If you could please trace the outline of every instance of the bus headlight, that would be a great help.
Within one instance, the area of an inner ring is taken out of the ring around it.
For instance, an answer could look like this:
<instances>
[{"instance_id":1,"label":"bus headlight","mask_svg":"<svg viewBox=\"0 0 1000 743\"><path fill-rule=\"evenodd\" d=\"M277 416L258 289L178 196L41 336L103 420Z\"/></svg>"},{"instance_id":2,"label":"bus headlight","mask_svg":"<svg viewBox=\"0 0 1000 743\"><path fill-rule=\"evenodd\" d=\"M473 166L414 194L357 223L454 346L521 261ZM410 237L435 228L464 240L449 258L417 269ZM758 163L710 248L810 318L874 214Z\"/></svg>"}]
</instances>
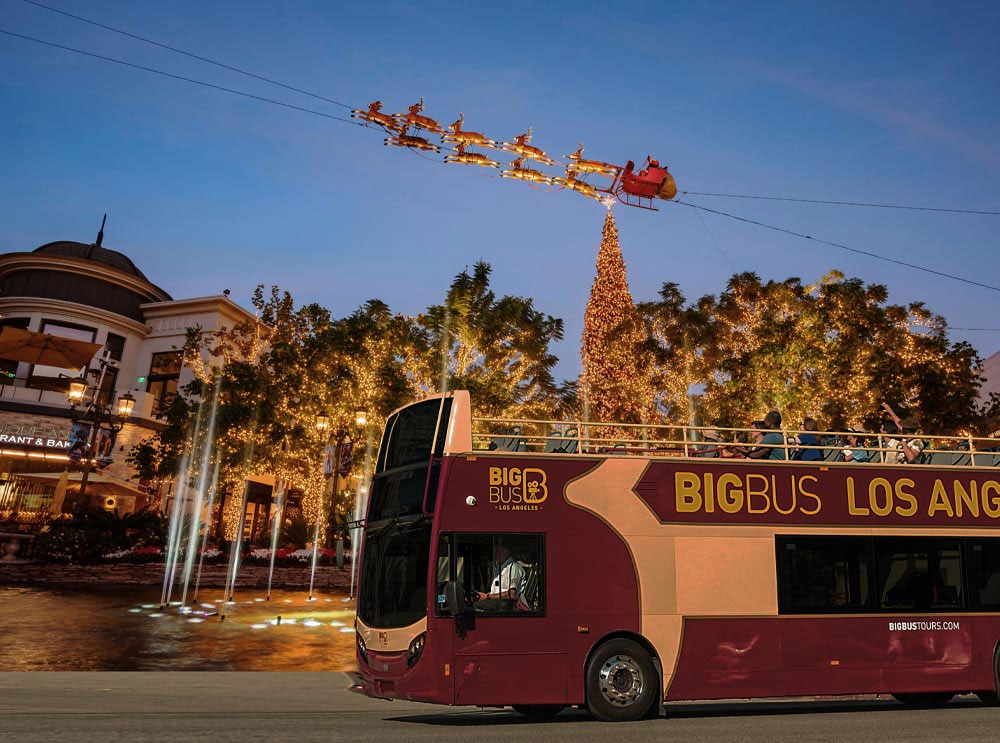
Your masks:
<instances>
[{"instance_id":1,"label":"bus headlight","mask_svg":"<svg viewBox=\"0 0 1000 743\"><path fill-rule=\"evenodd\" d=\"M419 659L424 648L426 633L420 633L410 644L407 653L407 667L412 667Z\"/></svg>"}]
</instances>

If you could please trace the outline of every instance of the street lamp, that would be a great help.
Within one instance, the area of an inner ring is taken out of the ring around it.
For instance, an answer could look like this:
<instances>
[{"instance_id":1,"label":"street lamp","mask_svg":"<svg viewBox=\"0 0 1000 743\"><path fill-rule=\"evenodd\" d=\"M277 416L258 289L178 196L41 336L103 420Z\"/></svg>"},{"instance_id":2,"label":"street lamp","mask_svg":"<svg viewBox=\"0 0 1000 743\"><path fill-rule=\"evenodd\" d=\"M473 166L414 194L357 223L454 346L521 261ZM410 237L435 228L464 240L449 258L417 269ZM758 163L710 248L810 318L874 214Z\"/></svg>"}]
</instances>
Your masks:
<instances>
[{"instance_id":1,"label":"street lamp","mask_svg":"<svg viewBox=\"0 0 1000 743\"><path fill-rule=\"evenodd\" d=\"M367 424L367 416L368 414L366 408L357 408L355 412L355 418L356 424L358 428L364 428Z\"/></svg>"},{"instance_id":2,"label":"street lamp","mask_svg":"<svg viewBox=\"0 0 1000 743\"><path fill-rule=\"evenodd\" d=\"M81 377L81 378L74 379L69 382L68 399L71 405L76 405L82 402L83 400L87 385L85 379Z\"/></svg>"},{"instance_id":3,"label":"street lamp","mask_svg":"<svg viewBox=\"0 0 1000 743\"><path fill-rule=\"evenodd\" d=\"M127 392L119 398L118 405L118 416L124 419L130 417L136 400L129 392Z\"/></svg>"},{"instance_id":4,"label":"street lamp","mask_svg":"<svg viewBox=\"0 0 1000 743\"><path fill-rule=\"evenodd\" d=\"M127 418L130 417L136 400L128 391L119 397L116 412L112 411L110 404L103 401L100 394L100 381L94 389L92 401L81 410L78 406L84 402L87 389L86 379L80 378L70 381L67 396L70 406L71 417L74 422L85 421L91 423L90 440L83 458L83 472L77 502L84 505L91 464L96 454L98 433L103 425L117 433L121 431ZM103 367L101 377L103 380Z\"/></svg>"},{"instance_id":5,"label":"street lamp","mask_svg":"<svg viewBox=\"0 0 1000 743\"><path fill-rule=\"evenodd\" d=\"M316 415L315 423L316 429L321 432L326 432L329 428L329 416L324 411Z\"/></svg>"}]
</instances>

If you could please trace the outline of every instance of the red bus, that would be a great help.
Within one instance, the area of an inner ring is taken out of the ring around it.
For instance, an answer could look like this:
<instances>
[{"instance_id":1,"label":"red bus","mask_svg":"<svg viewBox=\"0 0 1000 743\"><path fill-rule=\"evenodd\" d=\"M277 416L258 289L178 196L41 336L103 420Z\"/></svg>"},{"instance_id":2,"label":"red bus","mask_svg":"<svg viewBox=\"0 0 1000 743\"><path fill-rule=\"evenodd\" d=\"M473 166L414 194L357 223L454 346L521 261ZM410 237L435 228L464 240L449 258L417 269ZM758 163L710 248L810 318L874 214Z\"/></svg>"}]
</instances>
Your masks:
<instances>
[{"instance_id":1,"label":"red bus","mask_svg":"<svg viewBox=\"0 0 1000 743\"><path fill-rule=\"evenodd\" d=\"M370 696L454 705L509 706L526 715L551 715L569 705L584 705L601 720L631 720L658 713L663 701L817 695L888 694L915 706L943 704L959 693L974 693L994 705L1000 692L1000 479L999 454L973 451L935 451L927 464L844 463L825 449L822 461L740 459L712 456L720 450L691 441L692 431L646 426L641 430L581 423L473 420L468 392L458 391L417 402L392 413L382 437L363 534L356 627L359 689Z\"/></svg>"}]
</instances>

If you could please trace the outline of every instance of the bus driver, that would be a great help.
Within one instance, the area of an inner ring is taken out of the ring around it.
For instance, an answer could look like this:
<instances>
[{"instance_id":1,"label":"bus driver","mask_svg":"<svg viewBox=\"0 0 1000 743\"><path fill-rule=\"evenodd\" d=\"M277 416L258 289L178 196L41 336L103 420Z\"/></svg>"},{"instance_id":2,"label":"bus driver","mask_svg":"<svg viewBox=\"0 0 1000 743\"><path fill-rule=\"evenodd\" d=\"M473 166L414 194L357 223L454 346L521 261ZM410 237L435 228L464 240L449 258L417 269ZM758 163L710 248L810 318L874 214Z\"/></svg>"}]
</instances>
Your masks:
<instances>
[{"instance_id":1,"label":"bus driver","mask_svg":"<svg viewBox=\"0 0 1000 743\"><path fill-rule=\"evenodd\" d=\"M513 608L513 602L520 598L525 586L525 570L511 555L509 547L503 543L495 544L494 553L494 561L500 563L499 568L488 592L476 592L475 602L489 602L485 604L477 604L476 608L485 611L493 611Z\"/></svg>"}]
</instances>

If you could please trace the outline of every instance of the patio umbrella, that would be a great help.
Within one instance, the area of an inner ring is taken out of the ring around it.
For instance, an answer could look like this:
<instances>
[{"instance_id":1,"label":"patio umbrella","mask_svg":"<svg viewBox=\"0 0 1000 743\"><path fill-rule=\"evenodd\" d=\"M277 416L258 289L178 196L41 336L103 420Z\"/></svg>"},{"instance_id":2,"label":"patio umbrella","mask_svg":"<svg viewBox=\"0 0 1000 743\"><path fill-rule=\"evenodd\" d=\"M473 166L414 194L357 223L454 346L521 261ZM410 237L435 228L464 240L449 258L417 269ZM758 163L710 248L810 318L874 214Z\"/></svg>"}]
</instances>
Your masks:
<instances>
[{"instance_id":1,"label":"patio umbrella","mask_svg":"<svg viewBox=\"0 0 1000 743\"><path fill-rule=\"evenodd\" d=\"M69 471L63 471L58 480L56 486L51 507L51 515L56 516L61 515L68 487Z\"/></svg>"},{"instance_id":2,"label":"patio umbrella","mask_svg":"<svg viewBox=\"0 0 1000 743\"><path fill-rule=\"evenodd\" d=\"M88 364L100 348L100 344L65 338L6 326L0 333L0 359L11 360L67 369L79 369Z\"/></svg>"}]
</instances>

